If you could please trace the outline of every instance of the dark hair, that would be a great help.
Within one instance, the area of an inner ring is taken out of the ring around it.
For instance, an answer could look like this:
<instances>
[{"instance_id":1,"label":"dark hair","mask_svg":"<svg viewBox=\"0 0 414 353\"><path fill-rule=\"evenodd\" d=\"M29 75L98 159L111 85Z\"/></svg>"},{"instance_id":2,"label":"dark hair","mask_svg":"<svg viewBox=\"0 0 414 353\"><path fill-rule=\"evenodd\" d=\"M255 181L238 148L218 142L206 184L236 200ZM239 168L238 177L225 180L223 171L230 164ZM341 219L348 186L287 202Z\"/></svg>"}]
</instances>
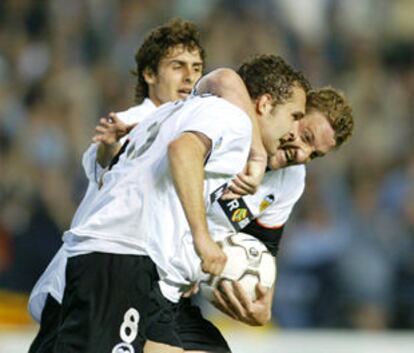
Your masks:
<instances>
[{"instance_id":1,"label":"dark hair","mask_svg":"<svg viewBox=\"0 0 414 353\"><path fill-rule=\"evenodd\" d=\"M291 97L293 87L296 85L303 88L307 93L310 89L310 85L301 72L296 71L279 56L271 55L262 55L254 57L250 60L242 64L237 71L246 85L251 98L255 99L266 93L270 94L274 100L272 104L278 104L284 102Z\"/></svg>"},{"instance_id":2,"label":"dark hair","mask_svg":"<svg viewBox=\"0 0 414 353\"><path fill-rule=\"evenodd\" d=\"M340 92L330 87L325 87L325 88L310 91L307 95L307 102L306 107L308 111L313 109L319 111L324 114L335 132L336 147L338 147L344 143L352 134L354 125L352 110L344 95Z\"/></svg>"},{"instance_id":3,"label":"dark hair","mask_svg":"<svg viewBox=\"0 0 414 353\"><path fill-rule=\"evenodd\" d=\"M205 52L200 43L200 33L194 23L177 18L170 20L167 24L158 27L151 31L146 37L143 43L136 53L135 57L136 65L136 70L132 73L137 76L137 82L135 90L135 98L137 103L141 103L144 98L148 96L148 86L144 79L143 74L144 70L149 69L154 73L157 73L160 61L167 55L170 49L178 45L183 45L183 47L191 51L198 50L201 58L204 64L205 58Z\"/></svg>"}]
</instances>

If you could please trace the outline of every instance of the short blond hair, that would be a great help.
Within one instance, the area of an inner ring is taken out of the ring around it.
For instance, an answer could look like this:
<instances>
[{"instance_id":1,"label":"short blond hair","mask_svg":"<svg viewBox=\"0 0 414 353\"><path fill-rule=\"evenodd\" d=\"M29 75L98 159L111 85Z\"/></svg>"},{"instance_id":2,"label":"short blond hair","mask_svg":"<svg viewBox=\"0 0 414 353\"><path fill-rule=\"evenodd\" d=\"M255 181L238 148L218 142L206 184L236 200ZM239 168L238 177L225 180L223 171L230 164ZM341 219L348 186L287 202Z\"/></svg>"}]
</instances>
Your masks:
<instances>
[{"instance_id":1,"label":"short blond hair","mask_svg":"<svg viewBox=\"0 0 414 353\"><path fill-rule=\"evenodd\" d=\"M352 109L344 95L344 94L330 87L324 87L324 88L309 91L307 95L307 100L306 109L311 110L313 109L319 111L325 115L335 132L336 147L340 146L352 135L354 126L354 120L352 112Z\"/></svg>"}]
</instances>

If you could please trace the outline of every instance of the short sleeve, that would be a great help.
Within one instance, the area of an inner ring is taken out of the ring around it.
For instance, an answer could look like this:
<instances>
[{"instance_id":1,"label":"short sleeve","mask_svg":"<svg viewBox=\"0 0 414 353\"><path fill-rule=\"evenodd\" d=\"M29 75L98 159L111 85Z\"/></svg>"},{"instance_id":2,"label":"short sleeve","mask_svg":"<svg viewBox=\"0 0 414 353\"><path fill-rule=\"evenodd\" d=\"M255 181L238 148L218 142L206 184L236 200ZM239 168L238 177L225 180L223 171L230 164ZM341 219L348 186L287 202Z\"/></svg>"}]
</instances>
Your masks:
<instances>
[{"instance_id":1,"label":"short sleeve","mask_svg":"<svg viewBox=\"0 0 414 353\"><path fill-rule=\"evenodd\" d=\"M196 109L191 110L180 116L180 126L179 130L183 132L193 131L201 133L210 139L212 143L212 150L208 162L205 167L206 172L213 171L221 169L223 174L233 174L238 172L243 168L246 161L248 152L250 149L252 129L251 122L247 114L237 107L220 98L214 97L199 97L200 100L207 100L204 104L197 105Z\"/></svg>"},{"instance_id":2,"label":"short sleeve","mask_svg":"<svg viewBox=\"0 0 414 353\"><path fill-rule=\"evenodd\" d=\"M306 171L304 165L294 166L280 170L283 174L280 186L280 191L277 200L273 203L256 219L257 223L263 227L270 228L278 228L283 226L287 221L292 211L294 206L304 192Z\"/></svg>"},{"instance_id":3,"label":"short sleeve","mask_svg":"<svg viewBox=\"0 0 414 353\"><path fill-rule=\"evenodd\" d=\"M212 140L213 144L225 134L248 135L251 131L251 125L249 117L242 110L222 99L217 97L198 97L194 99L200 100L201 104L196 104L194 109L188 111L179 118L181 118L180 125L181 125L180 130L185 131L196 131L204 134Z\"/></svg>"}]
</instances>

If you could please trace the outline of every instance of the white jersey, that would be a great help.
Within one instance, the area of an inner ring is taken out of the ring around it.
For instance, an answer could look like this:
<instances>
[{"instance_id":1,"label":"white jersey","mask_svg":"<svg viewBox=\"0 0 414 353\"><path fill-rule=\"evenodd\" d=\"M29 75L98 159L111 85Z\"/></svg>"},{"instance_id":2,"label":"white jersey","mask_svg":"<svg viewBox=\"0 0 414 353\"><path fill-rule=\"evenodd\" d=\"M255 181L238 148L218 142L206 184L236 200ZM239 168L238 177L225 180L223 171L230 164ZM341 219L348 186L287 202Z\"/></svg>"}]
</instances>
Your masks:
<instances>
[{"instance_id":1,"label":"white jersey","mask_svg":"<svg viewBox=\"0 0 414 353\"><path fill-rule=\"evenodd\" d=\"M274 171L270 171L266 173L262 184L254 195L248 195L238 200L231 201L234 203L220 203L219 198L228 180L227 178L217 178L219 187L206 190L208 201L207 213L209 229L214 236L216 241L228 234L243 228L251 219L255 219L263 226L272 228L282 226L287 220L295 204L303 192L305 183L305 166L296 166ZM187 267L189 265L196 277L199 272L199 259L195 255L191 236L188 232L184 239L182 248L188 255ZM54 273L55 277L60 277L60 279L56 279L52 282L56 286L60 284L60 286L49 291L59 303L63 295L66 258L66 253L62 254L58 253L57 256L65 257L64 266L57 267ZM31 312L36 320L40 320L40 314L44 305L44 301L35 307L39 308L38 317L34 316L33 309ZM160 283L163 288L163 292L173 291L174 290ZM247 205L247 212L243 211L243 205ZM226 209L227 204L232 206ZM59 293L59 300L56 293ZM49 275L53 275L52 271ZM31 302L33 296L32 291Z\"/></svg>"},{"instance_id":2,"label":"white jersey","mask_svg":"<svg viewBox=\"0 0 414 353\"><path fill-rule=\"evenodd\" d=\"M218 198L221 188L215 193L211 194L210 199L215 200L208 212L209 229L213 232L218 233L239 231L254 219L261 226L267 228L280 228L286 223L295 203L296 203L304 191L306 170L304 165L297 165L273 171L267 171L261 184L256 193L252 195L247 195L237 199L224 201Z\"/></svg>"},{"instance_id":3,"label":"white jersey","mask_svg":"<svg viewBox=\"0 0 414 353\"><path fill-rule=\"evenodd\" d=\"M103 178L103 187L97 194L84 217L83 221L65 233L64 241L70 257L87 252L102 252L135 255L148 255L156 265L161 279L179 286L188 284L196 279L184 259L175 256L184 236L189 233L189 227L169 170L168 144L185 132L198 132L208 137L212 144L211 152L204 167L205 173L205 191L217 188L223 178L230 179L240 172L246 163L251 143L251 123L249 117L241 110L223 99L212 96L203 97L197 96L185 100L163 105L129 134L129 144L117 163ZM180 295L164 293L169 300L178 301Z\"/></svg>"},{"instance_id":4,"label":"white jersey","mask_svg":"<svg viewBox=\"0 0 414 353\"><path fill-rule=\"evenodd\" d=\"M303 193L305 185L305 165L298 165L274 171L267 171L264 178L257 192L253 195L247 195L238 199L224 201L219 198L227 185L228 180L222 178L220 186L209 193L209 206L206 211L209 230L215 241L220 241L230 234L239 231L249 224L252 220L256 220L259 225L266 228L279 228L285 224L295 204ZM180 266L182 261L177 264L176 259L184 259L191 278L199 280L206 276L201 270L201 262L195 250L191 233L186 233L172 260L173 266ZM159 283L164 293L179 294L179 290L166 280Z\"/></svg>"},{"instance_id":5,"label":"white jersey","mask_svg":"<svg viewBox=\"0 0 414 353\"><path fill-rule=\"evenodd\" d=\"M55 255L44 272L35 285L31 293L28 304L30 313L35 320L39 322L41 317L47 295L50 294L58 303L62 303L63 294L65 286L65 274L67 259L67 254L64 244ZM87 190L72 220L71 227L74 227L80 223L86 210L92 202L98 190L98 182L100 177L105 170L98 164L96 160L97 144L92 144L85 152L82 159L82 163L84 170L89 182ZM125 111L117 113L118 118L125 123L130 124L138 123L144 119L157 108L150 99L146 98L141 104L133 107ZM126 139L124 138L119 142L123 143Z\"/></svg>"}]
</instances>

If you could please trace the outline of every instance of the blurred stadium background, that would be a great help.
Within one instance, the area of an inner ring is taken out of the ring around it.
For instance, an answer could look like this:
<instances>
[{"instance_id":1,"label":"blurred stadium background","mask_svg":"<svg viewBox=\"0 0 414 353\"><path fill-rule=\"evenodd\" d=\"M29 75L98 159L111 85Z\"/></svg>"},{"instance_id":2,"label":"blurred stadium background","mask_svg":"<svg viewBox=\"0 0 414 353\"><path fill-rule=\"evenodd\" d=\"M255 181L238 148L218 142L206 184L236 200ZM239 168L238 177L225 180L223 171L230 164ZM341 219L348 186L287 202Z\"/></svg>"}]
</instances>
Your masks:
<instances>
[{"instance_id":1,"label":"blurred stadium background","mask_svg":"<svg viewBox=\"0 0 414 353\"><path fill-rule=\"evenodd\" d=\"M134 78L130 73L134 66L134 54L147 31L175 16L195 21L201 28L207 53L207 71L220 66L236 67L246 56L257 53L278 53L305 72L315 86L331 85L344 91L352 102L356 120L356 131L350 142L339 152L312 163L308 169L307 188L289 223L282 244L272 326L260 329L239 326L211 312L233 345L235 353L259 352L258 341L263 342L263 352L365 352L414 352L414 64L414 1L409 0L104 0L0 0L0 352L25 352L37 328L26 312L27 294L60 244L61 231L66 229L85 189L86 181L81 171L80 156L89 143L98 118L107 112L121 110L133 104Z\"/></svg>"}]
</instances>

